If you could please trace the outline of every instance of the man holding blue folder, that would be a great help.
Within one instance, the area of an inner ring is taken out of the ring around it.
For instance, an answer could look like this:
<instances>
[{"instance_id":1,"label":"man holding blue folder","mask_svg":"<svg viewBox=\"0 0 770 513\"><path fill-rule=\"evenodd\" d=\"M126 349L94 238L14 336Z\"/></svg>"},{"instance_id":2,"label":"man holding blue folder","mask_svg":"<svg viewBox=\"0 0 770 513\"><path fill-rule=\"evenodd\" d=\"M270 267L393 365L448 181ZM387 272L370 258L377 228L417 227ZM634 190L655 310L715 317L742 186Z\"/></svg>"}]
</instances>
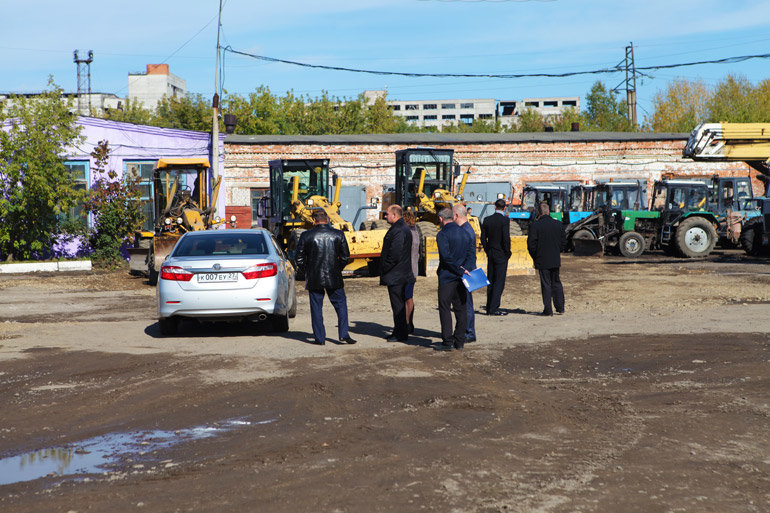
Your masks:
<instances>
[{"instance_id":1,"label":"man holding blue folder","mask_svg":"<svg viewBox=\"0 0 770 513\"><path fill-rule=\"evenodd\" d=\"M439 212L439 219L443 229L435 236L439 254L438 279L438 305L441 328L442 343L438 344L435 349L441 351L451 351L455 349L463 349L465 343L467 320L467 291L462 281L462 277L470 271L472 242L469 235L459 226L454 221L454 215L452 209L446 208ZM452 329L452 312L455 317L455 325Z\"/></svg>"},{"instance_id":2,"label":"man holding blue folder","mask_svg":"<svg viewBox=\"0 0 770 513\"><path fill-rule=\"evenodd\" d=\"M466 268L469 271L476 269L476 234L472 227L468 221L468 213L465 206L458 203L453 206L454 222L470 235L471 243L471 259ZM467 313L466 338L465 343L476 342L475 321L475 313L472 292L466 289L467 296L466 309Z\"/></svg>"}]
</instances>

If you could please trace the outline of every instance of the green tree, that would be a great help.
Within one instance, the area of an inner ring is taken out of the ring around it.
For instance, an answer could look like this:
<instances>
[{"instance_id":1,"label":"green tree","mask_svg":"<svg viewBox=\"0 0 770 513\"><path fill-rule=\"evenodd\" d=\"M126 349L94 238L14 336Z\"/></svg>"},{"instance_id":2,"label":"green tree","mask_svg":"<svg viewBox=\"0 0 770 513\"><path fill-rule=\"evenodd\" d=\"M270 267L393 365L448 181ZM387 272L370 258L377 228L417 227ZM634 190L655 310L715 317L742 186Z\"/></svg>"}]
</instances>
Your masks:
<instances>
[{"instance_id":1,"label":"green tree","mask_svg":"<svg viewBox=\"0 0 770 513\"><path fill-rule=\"evenodd\" d=\"M651 117L645 120L645 128L657 132L690 132L698 124L706 120L707 110L706 106L709 96L708 88L702 80L691 80L680 78L666 84L666 89L657 93L653 99L653 113Z\"/></svg>"},{"instance_id":2,"label":"green tree","mask_svg":"<svg viewBox=\"0 0 770 513\"><path fill-rule=\"evenodd\" d=\"M542 132L546 124L544 117L536 110L532 108L525 108L519 116L517 121L511 128L511 132Z\"/></svg>"},{"instance_id":3,"label":"green tree","mask_svg":"<svg viewBox=\"0 0 770 513\"><path fill-rule=\"evenodd\" d=\"M102 117L109 120L130 123L148 125L153 125L155 116L153 111L145 108L141 102L133 102L126 99L124 108L116 109L106 109Z\"/></svg>"},{"instance_id":4,"label":"green tree","mask_svg":"<svg viewBox=\"0 0 770 513\"><path fill-rule=\"evenodd\" d=\"M164 96L158 103L155 111L154 122L156 126L191 130L206 131L210 131L212 127L212 108L210 103L201 94L192 94L181 98ZM223 128L220 122L220 129Z\"/></svg>"},{"instance_id":5,"label":"green tree","mask_svg":"<svg viewBox=\"0 0 770 513\"><path fill-rule=\"evenodd\" d=\"M108 167L109 156L111 152L108 141L102 140L94 149L91 155L95 162L93 170L94 178L90 197L85 205L86 211L93 213L94 225L89 237L91 246L94 252L92 258L97 266L113 268L124 262L120 249L142 224L141 197L137 183L138 177L127 176L121 181L116 172Z\"/></svg>"},{"instance_id":6,"label":"green tree","mask_svg":"<svg viewBox=\"0 0 770 513\"><path fill-rule=\"evenodd\" d=\"M585 124L585 129L591 131L632 131L633 129L627 115L627 107L625 102L616 98L615 93L608 90L601 81L597 81L592 87L586 98L586 108L584 112Z\"/></svg>"},{"instance_id":7,"label":"green tree","mask_svg":"<svg viewBox=\"0 0 770 513\"><path fill-rule=\"evenodd\" d=\"M7 106L0 106L0 124L6 125L6 129L0 129L0 252L6 260L39 258L47 254L51 249L60 228L60 216L81 199L68 168L63 164L61 156L67 148L80 141L79 134L80 128L76 123L77 118L69 113L68 106L62 96L62 91L50 77L48 83L48 89L35 99L12 96Z\"/></svg>"},{"instance_id":8,"label":"green tree","mask_svg":"<svg viewBox=\"0 0 770 513\"><path fill-rule=\"evenodd\" d=\"M743 76L729 75L719 82L707 102L708 120L712 122L767 122L770 112L761 110L761 105L768 101L767 98L759 99L762 93L766 94L768 89L766 85L757 89Z\"/></svg>"}]
</instances>

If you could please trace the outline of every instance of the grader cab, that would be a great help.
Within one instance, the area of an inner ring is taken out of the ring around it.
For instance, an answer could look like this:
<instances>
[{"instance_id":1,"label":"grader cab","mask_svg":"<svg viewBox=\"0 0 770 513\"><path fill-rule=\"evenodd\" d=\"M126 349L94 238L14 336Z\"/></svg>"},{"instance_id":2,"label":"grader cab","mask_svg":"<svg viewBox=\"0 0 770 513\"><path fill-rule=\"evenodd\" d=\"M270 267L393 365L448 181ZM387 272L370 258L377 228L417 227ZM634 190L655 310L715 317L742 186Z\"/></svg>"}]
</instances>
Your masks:
<instances>
[{"instance_id":1,"label":"grader cab","mask_svg":"<svg viewBox=\"0 0 770 513\"><path fill-rule=\"evenodd\" d=\"M271 231L293 262L300 235L315 224L312 218L313 211L322 210L328 215L330 225L345 233L351 255L351 261L344 270L344 274L356 274L367 270L372 259L379 257L385 230L355 231L352 223L342 218L340 214L340 203L341 180L336 176L331 202L328 194L330 187L329 159L278 159L269 161L270 194L261 199L258 209L258 225Z\"/></svg>"}]
</instances>

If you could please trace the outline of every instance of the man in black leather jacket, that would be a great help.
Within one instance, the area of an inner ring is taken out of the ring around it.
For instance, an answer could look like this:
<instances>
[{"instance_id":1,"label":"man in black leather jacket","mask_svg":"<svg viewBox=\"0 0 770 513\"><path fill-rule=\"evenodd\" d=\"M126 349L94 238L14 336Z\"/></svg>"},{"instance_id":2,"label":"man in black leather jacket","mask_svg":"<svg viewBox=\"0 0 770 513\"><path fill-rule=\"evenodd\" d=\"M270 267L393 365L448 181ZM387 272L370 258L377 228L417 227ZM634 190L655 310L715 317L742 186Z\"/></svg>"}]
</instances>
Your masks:
<instances>
[{"instance_id":1,"label":"man in black leather jacket","mask_svg":"<svg viewBox=\"0 0 770 513\"><path fill-rule=\"evenodd\" d=\"M315 343L319 345L325 345L326 333L323 320L323 303L324 293L328 294L330 301L337 312L339 340L351 344L357 343L350 336L348 330L348 314L342 272L351 257L344 233L330 226L326 212L318 210L313 213L315 226L301 235L298 242L296 254L296 261L299 273L305 275L305 287L309 294L311 320Z\"/></svg>"},{"instance_id":2,"label":"man in black leather jacket","mask_svg":"<svg viewBox=\"0 0 770 513\"><path fill-rule=\"evenodd\" d=\"M387 209L386 218L391 225L383 240L380 261L380 285L387 285L394 321L394 328L392 334L385 338L389 341L406 341L408 337L408 326L406 312L406 284L415 282L415 277L412 271L411 262L411 252L412 236L410 228L402 218L403 210L399 205L392 205Z\"/></svg>"}]
</instances>

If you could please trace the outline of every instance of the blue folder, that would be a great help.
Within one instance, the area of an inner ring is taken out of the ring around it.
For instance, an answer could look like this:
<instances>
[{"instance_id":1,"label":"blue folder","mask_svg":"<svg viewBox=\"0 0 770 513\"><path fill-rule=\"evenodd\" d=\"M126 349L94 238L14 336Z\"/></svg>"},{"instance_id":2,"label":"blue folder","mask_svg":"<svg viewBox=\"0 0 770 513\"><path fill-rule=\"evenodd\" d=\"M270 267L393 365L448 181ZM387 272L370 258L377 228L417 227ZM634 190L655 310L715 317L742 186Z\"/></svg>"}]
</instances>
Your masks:
<instances>
[{"instance_id":1,"label":"blue folder","mask_svg":"<svg viewBox=\"0 0 770 513\"><path fill-rule=\"evenodd\" d=\"M468 291L472 292L476 290L490 285L490 283L482 268L478 268L470 272L470 274L465 274L462 279L463 283L468 290Z\"/></svg>"}]
</instances>

